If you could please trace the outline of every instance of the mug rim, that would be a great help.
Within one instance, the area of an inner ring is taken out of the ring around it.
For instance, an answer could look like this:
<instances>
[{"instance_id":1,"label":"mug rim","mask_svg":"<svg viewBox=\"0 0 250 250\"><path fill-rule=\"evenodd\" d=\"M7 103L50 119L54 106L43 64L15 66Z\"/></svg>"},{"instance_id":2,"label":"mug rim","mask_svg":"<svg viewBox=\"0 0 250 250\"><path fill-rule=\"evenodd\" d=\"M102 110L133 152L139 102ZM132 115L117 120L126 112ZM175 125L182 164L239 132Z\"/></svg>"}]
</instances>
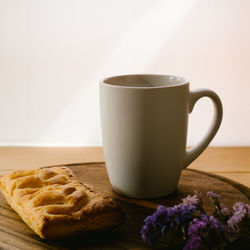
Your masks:
<instances>
[{"instance_id":1,"label":"mug rim","mask_svg":"<svg viewBox=\"0 0 250 250\"><path fill-rule=\"evenodd\" d=\"M139 89L151 89L166 88L170 88L182 86L189 84L189 81L185 78L181 76L169 74L122 74L120 75L115 75L108 77L106 77L100 80L100 84L111 87L118 88ZM105 82L106 81L112 79L130 77L134 77L132 76L143 77L143 76L147 77L151 76L152 77L161 77L176 78L176 80L181 80L180 84L176 82L176 83L169 85L148 86L128 86L120 84L113 84Z\"/></svg>"}]
</instances>

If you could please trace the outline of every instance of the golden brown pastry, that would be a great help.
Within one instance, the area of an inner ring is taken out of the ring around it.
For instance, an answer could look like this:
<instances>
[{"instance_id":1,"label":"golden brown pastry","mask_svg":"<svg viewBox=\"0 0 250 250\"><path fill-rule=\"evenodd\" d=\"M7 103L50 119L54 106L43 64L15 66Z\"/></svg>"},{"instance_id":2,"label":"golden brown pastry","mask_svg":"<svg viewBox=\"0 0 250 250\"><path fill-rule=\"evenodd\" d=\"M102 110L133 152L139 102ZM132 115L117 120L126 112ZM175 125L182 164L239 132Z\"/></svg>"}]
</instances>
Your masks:
<instances>
[{"instance_id":1,"label":"golden brown pastry","mask_svg":"<svg viewBox=\"0 0 250 250\"><path fill-rule=\"evenodd\" d=\"M104 196L91 190L88 186L82 184L78 181L69 168L65 167L51 167L32 170L24 170L16 171L0 178L0 190L12 208L16 211L26 224L38 234L41 238L48 239L53 239L73 235L79 233L104 229L115 226L124 220L124 216L119 205L112 199Z\"/></svg>"}]
</instances>

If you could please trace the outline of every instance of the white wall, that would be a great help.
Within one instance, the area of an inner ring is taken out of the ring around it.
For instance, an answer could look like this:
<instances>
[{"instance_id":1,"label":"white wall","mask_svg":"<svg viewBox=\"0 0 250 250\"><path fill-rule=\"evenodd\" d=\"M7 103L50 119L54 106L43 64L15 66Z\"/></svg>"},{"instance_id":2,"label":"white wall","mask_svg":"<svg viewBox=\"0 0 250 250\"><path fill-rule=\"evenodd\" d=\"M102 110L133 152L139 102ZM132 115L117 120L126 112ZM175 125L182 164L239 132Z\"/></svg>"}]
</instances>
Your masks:
<instances>
[{"instance_id":1,"label":"white wall","mask_svg":"<svg viewBox=\"0 0 250 250\"><path fill-rule=\"evenodd\" d=\"M188 78L193 89L203 87L211 88L219 94L224 104L224 119L219 132L211 145L250 145L250 0L174 0L170 1L158 0L81 0L0 0L0 145L101 145L101 139L99 115L98 83L101 78L111 75L131 73L150 73L177 74ZM210 122L212 115L212 104L205 99L198 102L190 119L188 145L196 143L204 133Z\"/></svg>"}]
</instances>

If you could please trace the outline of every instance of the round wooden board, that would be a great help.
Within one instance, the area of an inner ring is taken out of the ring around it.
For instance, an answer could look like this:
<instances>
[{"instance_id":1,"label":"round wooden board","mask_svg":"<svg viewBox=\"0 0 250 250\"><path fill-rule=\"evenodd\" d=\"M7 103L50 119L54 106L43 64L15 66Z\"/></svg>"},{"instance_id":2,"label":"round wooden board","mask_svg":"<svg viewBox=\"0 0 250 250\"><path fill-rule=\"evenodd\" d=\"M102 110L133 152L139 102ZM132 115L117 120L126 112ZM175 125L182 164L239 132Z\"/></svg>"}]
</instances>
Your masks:
<instances>
[{"instance_id":1,"label":"round wooden board","mask_svg":"<svg viewBox=\"0 0 250 250\"><path fill-rule=\"evenodd\" d=\"M207 174L203 172L187 169L182 172L181 178L176 192L169 196L159 199L144 200L132 199L126 197L122 197L114 193L109 182L106 170L104 163L85 163L83 164L75 164L67 165L82 182L89 185L95 190L101 192L105 192L116 199L120 203L127 215L127 219L124 225L116 229L104 232L94 233L75 238L65 239L58 241L48 241L40 239L20 218L9 206L2 195L0 195L0 249L79 249L149 249L140 238L140 230L143 224L143 220L146 216L150 215L159 204L170 206L180 203L182 198L196 190L205 193L211 190L221 195L221 201L230 207L236 201L243 201L249 203L249 197L250 193L248 188L232 181L218 176ZM207 210L211 209L211 204L205 204Z\"/></svg>"}]
</instances>

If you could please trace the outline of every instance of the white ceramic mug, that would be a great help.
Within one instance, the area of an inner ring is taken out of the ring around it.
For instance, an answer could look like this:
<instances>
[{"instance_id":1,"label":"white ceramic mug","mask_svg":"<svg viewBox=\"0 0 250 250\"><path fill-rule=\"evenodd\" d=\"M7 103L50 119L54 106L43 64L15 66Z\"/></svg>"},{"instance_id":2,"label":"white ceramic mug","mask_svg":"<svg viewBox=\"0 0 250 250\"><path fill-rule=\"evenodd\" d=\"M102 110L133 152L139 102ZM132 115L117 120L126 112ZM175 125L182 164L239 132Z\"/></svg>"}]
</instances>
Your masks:
<instances>
[{"instance_id":1,"label":"white ceramic mug","mask_svg":"<svg viewBox=\"0 0 250 250\"><path fill-rule=\"evenodd\" d=\"M181 172L184 169L203 152L215 135L219 128L222 118L222 104L220 99L217 94L212 91L207 89L189 90L189 82L182 77L166 75L124 75L106 78L100 82L100 102L101 120L104 152L107 170L110 181L114 191L120 194L131 197L140 198L155 198L164 196L174 192L177 187ZM209 97L213 101L215 109L214 119L208 132L198 145L190 149L186 150L188 119L189 114L192 110L195 102L202 97Z\"/></svg>"}]
</instances>

